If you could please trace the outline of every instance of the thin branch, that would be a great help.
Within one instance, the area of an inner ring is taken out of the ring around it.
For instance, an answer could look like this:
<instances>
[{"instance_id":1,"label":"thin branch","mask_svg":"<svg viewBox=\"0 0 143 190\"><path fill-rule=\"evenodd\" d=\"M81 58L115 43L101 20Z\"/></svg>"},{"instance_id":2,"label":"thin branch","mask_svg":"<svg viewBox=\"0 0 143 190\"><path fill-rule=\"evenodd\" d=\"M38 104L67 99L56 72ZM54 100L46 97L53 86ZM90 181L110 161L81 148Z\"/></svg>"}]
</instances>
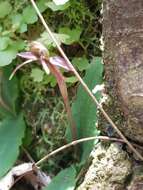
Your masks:
<instances>
[{"instance_id":1,"label":"thin branch","mask_svg":"<svg viewBox=\"0 0 143 190\"><path fill-rule=\"evenodd\" d=\"M80 143L84 142L98 139L106 141L115 141L123 143L125 143L124 140L115 138L111 138L106 136L98 136L96 137L91 137L83 138L78 140L72 141L72 142L61 147L53 151L42 158L42 159L35 163L36 167L37 166L39 165L50 157L68 148L72 146L74 146Z\"/></svg>"},{"instance_id":2,"label":"thin branch","mask_svg":"<svg viewBox=\"0 0 143 190\"><path fill-rule=\"evenodd\" d=\"M112 138L105 136L100 136L96 137L89 137L77 140L72 142L57 149L53 151L44 157L42 159L35 163L33 159L32 158L30 158L32 162L32 159L34 164L33 163L33 168L34 166L37 170L38 168L38 166L43 162L52 156L66 149L67 148L71 147L69 146L74 146L80 143L92 140L101 139L99 140L110 141L114 141L124 143L124 141L122 139ZM17 178L11 188L22 178L30 172L32 171L29 171L22 175ZM133 143L131 143L135 146L140 149L143 149L143 147L137 144ZM26 149L23 148L25 152Z\"/></svg>"},{"instance_id":3,"label":"thin branch","mask_svg":"<svg viewBox=\"0 0 143 190\"><path fill-rule=\"evenodd\" d=\"M106 119L112 126L118 134L124 141L129 147L137 156L141 160L143 161L143 157L142 156L132 145L123 134L118 128L116 125L104 110L100 104L98 102L96 98L92 93L86 84L82 79L71 63L70 61L60 46L50 29L45 21L36 4L34 1L35 0L30 0L41 21L43 25L47 31L53 41L56 45L59 51L63 57L67 62L70 66L72 69L73 67L73 72L80 82L85 90L88 94L93 100L94 102L100 110Z\"/></svg>"}]
</instances>

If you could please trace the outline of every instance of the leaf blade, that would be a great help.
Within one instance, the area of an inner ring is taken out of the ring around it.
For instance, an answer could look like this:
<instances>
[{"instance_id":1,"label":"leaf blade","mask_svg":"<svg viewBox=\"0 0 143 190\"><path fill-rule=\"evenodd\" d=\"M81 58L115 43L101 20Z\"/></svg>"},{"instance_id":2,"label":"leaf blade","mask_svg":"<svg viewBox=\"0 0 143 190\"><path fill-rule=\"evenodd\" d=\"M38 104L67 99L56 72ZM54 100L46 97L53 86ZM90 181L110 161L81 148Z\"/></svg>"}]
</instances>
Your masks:
<instances>
[{"instance_id":1,"label":"leaf blade","mask_svg":"<svg viewBox=\"0 0 143 190\"><path fill-rule=\"evenodd\" d=\"M12 9L11 4L7 1L3 2L5 1L1 2L0 3L0 18L4 18L6 16L10 13Z\"/></svg>"},{"instance_id":2,"label":"leaf blade","mask_svg":"<svg viewBox=\"0 0 143 190\"><path fill-rule=\"evenodd\" d=\"M20 146L22 142L22 138L24 137L25 125L22 114L18 116L14 118L14 117L5 118L0 124L0 169L0 178L12 167L16 160L19 152L19 146Z\"/></svg>"},{"instance_id":3,"label":"leaf blade","mask_svg":"<svg viewBox=\"0 0 143 190\"><path fill-rule=\"evenodd\" d=\"M11 67L7 66L9 67L3 67L0 72L0 115L1 117L9 115L9 114L16 115L16 99L17 101L19 91L18 86L18 82L16 78L12 79L14 80L9 81L9 77L12 71Z\"/></svg>"},{"instance_id":4,"label":"leaf blade","mask_svg":"<svg viewBox=\"0 0 143 190\"><path fill-rule=\"evenodd\" d=\"M76 175L76 171L74 167L72 166L68 168L67 167L64 171L63 169L59 174L58 173L56 177L54 177L50 184L49 183L48 187L47 187L42 190L57 190L55 189L60 190L74 190L76 181L75 179Z\"/></svg>"},{"instance_id":5,"label":"leaf blade","mask_svg":"<svg viewBox=\"0 0 143 190\"><path fill-rule=\"evenodd\" d=\"M88 95L84 90L81 85L80 86L77 93L77 97L75 101L72 106L72 111L74 119L75 120L78 132L78 138L82 138L91 136L95 136L99 134L98 130L96 129L95 125L97 121L97 108L93 103L91 99ZM101 84L102 82L102 78L103 66L100 58L96 58L96 61L94 58L93 60L86 72L84 79L83 79L90 89L91 90L96 86L94 85ZM81 161L86 160L86 159L91 151L93 146L93 142L86 142L81 145L83 151ZM102 96L98 93L95 97L99 100L101 97Z\"/></svg>"}]
</instances>

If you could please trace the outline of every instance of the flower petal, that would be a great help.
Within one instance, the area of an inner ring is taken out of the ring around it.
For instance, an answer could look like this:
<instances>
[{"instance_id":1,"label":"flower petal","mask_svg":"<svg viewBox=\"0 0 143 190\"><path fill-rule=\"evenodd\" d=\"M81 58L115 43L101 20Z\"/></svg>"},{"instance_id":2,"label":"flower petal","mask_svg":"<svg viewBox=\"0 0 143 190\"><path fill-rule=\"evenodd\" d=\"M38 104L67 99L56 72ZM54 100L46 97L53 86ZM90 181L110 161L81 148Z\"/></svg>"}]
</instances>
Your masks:
<instances>
[{"instance_id":1,"label":"flower petal","mask_svg":"<svg viewBox=\"0 0 143 190\"><path fill-rule=\"evenodd\" d=\"M12 73L9 78L9 80L11 80L17 71L18 70L25 65L29 63L33 62L33 60L28 60L24 62L17 66Z\"/></svg>"},{"instance_id":2,"label":"flower petal","mask_svg":"<svg viewBox=\"0 0 143 190\"><path fill-rule=\"evenodd\" d=\"M50 57L49 60L50 63L57 66L61 67L69 71L73 71L73 69L69 66L71 65L67 65L69 64L65 61L65 59L59 56L53 56L55 57Z\"/></svg>"},{"instance_id":3,"label":"flower petal","mask_svg":"<svg viewBox=\"0 0 143 190\"><path fill-rule=\"evenodd\" d=\"M37 58L33 53L29 52L24 52L16 54L20 57L27 59L33 60L37 60Z\"/></svg>"},{"instance_id":4,"label":"flower petal","mask_svg":"<svg viewBox=\"0 0 143 190\"><path fill-rule=\"evenodd\" d=\"M41 58L40 60L44 70L48 76L50 73L50 71L45 61Z\"/></svg>"}]
</instances>

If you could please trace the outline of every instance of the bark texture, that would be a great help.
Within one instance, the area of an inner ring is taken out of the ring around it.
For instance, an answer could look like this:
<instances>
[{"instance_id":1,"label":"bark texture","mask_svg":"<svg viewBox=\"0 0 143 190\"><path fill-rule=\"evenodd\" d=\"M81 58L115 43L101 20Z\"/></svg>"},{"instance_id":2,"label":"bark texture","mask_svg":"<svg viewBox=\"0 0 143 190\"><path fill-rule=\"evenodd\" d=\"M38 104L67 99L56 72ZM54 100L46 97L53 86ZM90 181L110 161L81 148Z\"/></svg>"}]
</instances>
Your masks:
<instances>
[{"instance_id":1,"label":"bark texture","mask_svg":"<svg viewBox=\"0 0 143 190\"><path fill-rule=\"evenodd\" d=\"M107 91L111 98L108 107L110 108L105 107L110 115L114 118L118 125L125 135L134 141L141 143L143 143L143 0L103 0L103 27L104 49L105 76ZM98 146L93 156L93 160L90 167L85 176L83 183L79 186L78 190L143 190L143 165L132 158L129 158L126 152L118 144L114 143L108 147ZM109 125L106 126L106 122L100 123L103 124L104 130L106 128L106 132L112 136ZM124 118L123 120L122 114Z\"/></svg>"},{"instance_id":2,"label":"bark texture","mask_svg":"<svg viewBox=\"0 0 143 190\"><path fill-rule=\"evenodd\" d=\"M105 75L108 82L109 90L112 90L114 96L118 97L117 98L118 105L124 114L126 121L126 125L121 128L125 135L131 139L138 142L143 143L143 0L103 0L103 27L104 47L105 47L104 51Z\"/></svg>"}]
</instances>

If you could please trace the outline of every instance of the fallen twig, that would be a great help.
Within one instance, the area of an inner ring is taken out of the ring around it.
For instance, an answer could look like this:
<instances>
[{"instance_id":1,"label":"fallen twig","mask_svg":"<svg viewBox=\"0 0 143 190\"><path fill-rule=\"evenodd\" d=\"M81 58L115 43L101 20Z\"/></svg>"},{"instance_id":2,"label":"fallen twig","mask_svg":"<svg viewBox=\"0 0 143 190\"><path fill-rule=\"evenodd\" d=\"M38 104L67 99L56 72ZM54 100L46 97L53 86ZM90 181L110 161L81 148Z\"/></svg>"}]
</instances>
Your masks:
<instances>
[{"instance_id":1,"label":"fallen twig","mask_svg":"<svg viewBox=\"0 0 143 190\"><path fill-rule=\"evenodd\" d=\"M4 190L3 187L5 187L5 190L9 190L9 188L13 187L19 180L32 171L33 171L34 168L38 170L38 166L46 160L52 156L53 156L62 151L72 146L74 146L80 143L93 140L98 140L96 139L107 141L113 141L123 143L125 143L123 139L113 138L112 138L105 136L97 136L95 137L91 137L83 138L78 140L72 141L72 142L61 147L55 150L48 154L44 157L35 163L33 159L32 158L32 163L26 163L23 164L19 166L17 166L10 171L5 177L0 180L0 190ZM13 173L15 176L15 172L13 172L11 171L22 172L18 175L20 176L14 181L13 177ZM142 146L140 146L134 143L131 143L138 148L143 149ZM23 170L15 169L21 167L22 165ZM25 164L27 164L28 167L25 167ZM31 155L30 158L31 160ZM47 184L47 179L46 182ZM26 153L27 155L27 152ZM29 153L28 154L29 156ZM27 168L29 169L26 169ZM39 171L40 173L40 170Z\"/></svg>"},{"instance_id":2,"label":"fallen twig","mask_svg":"<svg viewBox=\"0 0 143 190\"><path fill-rule=\"evenodd\" d=\"M34 164L37 166L39 165L50 157L64 150L65 149L70 148L68 147L74 146L80 143L84 142L98 139L106 141L114 141L118 142L125 143L125 141L121 139L106 137L108 136L98 136L94 137L90 137L84 138L78 140L72 141L72 142L61 147L53 151L45 156L37 162Z\"/></svg>"}]
</instances>

